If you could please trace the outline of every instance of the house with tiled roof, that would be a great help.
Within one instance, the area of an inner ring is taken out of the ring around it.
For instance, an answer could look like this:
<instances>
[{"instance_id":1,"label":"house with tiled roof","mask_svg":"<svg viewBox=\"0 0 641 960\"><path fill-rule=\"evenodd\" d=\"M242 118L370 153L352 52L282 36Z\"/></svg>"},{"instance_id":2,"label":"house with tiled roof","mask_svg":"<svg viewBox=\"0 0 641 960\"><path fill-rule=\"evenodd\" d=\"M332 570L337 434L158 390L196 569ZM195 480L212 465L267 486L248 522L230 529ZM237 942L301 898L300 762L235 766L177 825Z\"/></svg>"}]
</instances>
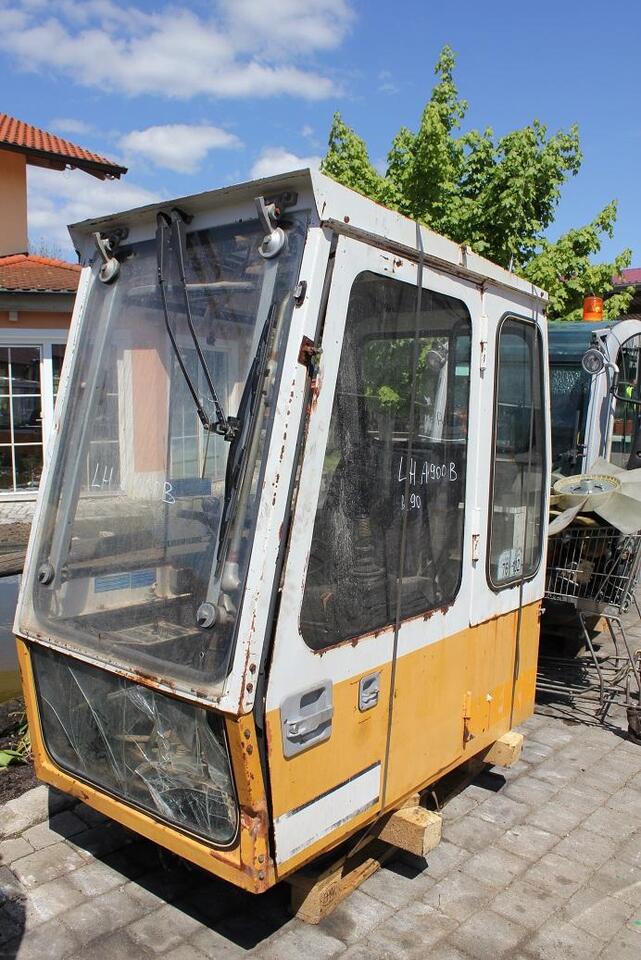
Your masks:
<instances>
[{"instance_id":1,"label":"house with tiled roof","mask_svg":"<svg viewBox=\"0 0 641 960\"><path fill-rule=\"evenodd\" d=\"M6 114L0 113L0 304L0 506L11 502L35 500L47 441L52 428L54 404L80 272L78 264L28 253L27 167L36 166L59 170L75 168L100 179L117 178L127 172L125 168L94 152Z\"/></svg>"},{"instance_id":2,"label":"house with tiled roof","mask_svg":"<svg viewBox=\"0 0 641 960\"><path fill-rule=\"evenodd\" d=\"M641 320L641 267L632 267L622 271L622 275L614 279L614 292L632 287L634 288L633 298L626 314L626 318Z\"/></svg>"}]
</instances>

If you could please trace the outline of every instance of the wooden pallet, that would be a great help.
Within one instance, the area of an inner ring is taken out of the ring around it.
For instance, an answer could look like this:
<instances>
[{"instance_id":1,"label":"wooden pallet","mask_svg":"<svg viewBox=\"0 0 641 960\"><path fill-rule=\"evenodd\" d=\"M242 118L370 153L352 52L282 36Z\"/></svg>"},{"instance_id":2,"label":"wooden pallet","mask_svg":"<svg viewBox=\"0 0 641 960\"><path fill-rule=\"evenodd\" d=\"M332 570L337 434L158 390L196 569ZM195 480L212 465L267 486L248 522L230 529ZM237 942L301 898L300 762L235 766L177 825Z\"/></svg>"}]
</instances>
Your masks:
<instances>
[{"instance_id":1,"label":"wooden pallet","mask_svg":"<svg viewBox=\"0 0 641 960\"><path fill-rule=\"evenodd\" d=\"M287 878L291 891L290 907L293 914L303 921L315 924L331 913L341 901L401 850L424 857L439 844L441 836L441 815L419 805L420 797L415 793L400 809L382 818L370 827L366 836L357 842L326 866L312 864Z\"/></svg>"},{"instance_id":2,"label":"wooden pallet","mask_svg":"<svg viewBox=\"0 0 641 960\"><path fill-rule=\"evenodd\" d=\"M396 854L395 848L384 842L374 838L353 855L346 854L339 858L324 869L319 870L313 864L297 872L287 879L290 886L290 909L293 915L308 923L317 924L334 910L338 904L348 896L390 859Z\"/></svg>"},{"instance_id":3,"label":"wooden pallet","mask_svg":"<svg viewBox=\"0 0 641 960\"><path fill-rule=\"evenodd\" d=\"M523 739L520 734L509 732L481 754L462 764L448 775L429 787L422 795L417 793L410 797L401 808L382 818L370 827L365 837L349 846L328 864L326 858L318 863L313 863L285 879L290 886L290 909L295 916L307 923L316 924L329 914L348 896L401 850L423 858L440 843L442 822L440 810L447 802L463 790L487 764L509 766L517 761L520 755ZM425 804L436 806L436 810L427 809Z\"/></svg>"}]
</instances>

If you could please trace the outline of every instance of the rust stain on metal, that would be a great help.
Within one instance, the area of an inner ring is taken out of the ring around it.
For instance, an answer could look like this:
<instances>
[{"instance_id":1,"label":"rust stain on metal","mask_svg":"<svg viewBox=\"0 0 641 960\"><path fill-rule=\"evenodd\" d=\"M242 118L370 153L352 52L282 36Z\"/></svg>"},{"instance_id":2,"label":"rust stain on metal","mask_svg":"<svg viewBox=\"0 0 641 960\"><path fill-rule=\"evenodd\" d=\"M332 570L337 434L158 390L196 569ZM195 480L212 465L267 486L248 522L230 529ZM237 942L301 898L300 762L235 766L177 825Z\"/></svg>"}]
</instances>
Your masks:
<instances>
[{"instance_id":1,"label":"rust stain on metal","mask_svg":"<svg viewBox=\"0 0 641 960\"><path fill-rule=\"evenodd\" d=\"M310 412L315 410L322 387L322 381L320 375L317 374L311 381L310 386L311 391Z\"/></svg>"},{"instance_id":2,"label":"rust stain on metal","mask_svg":"<svg viewBox=\"0 0 641 960\"><path fill-rule=\"evenodd\" d=\"M305 366L309 367L318 352L314 343L308 336L303 336L299 350L298 363ZM293 390L291 395L293 395Z\"/></svg>"},{"instance_id":3,"label":"rust stain on metal","mask_svg":"<svg viewBox=\"0 0 641 960\"><path fill-rule=\"evenodd\" d=\"M435 614L439 613L445 615L452 606L452 603L440 606L427 611L422 615L421 614L423 620L426 621L432 618ZM416 616L410 619L418 619Z\"/></svg>"},{"instance_id":4,"label":"rust stain on metal","mask_svg":"<svg viewBox=\"0 0 641 960\"><path fill-rule=\"evenodd\" d=\"M250 669L250 655L248 651L243 670L242 681L242 688L250 693L253 688L253 685L247 683L247 674ZM250 624L247 637L248 647L251 645L251 639L255 632L256 624L256 611L254 610L252 614L252 618Z\"/></svg>"},{"instance_id":5,"label":"rust stain on metal","mask_svg":"<svg viewBox=\"0 0 641 960\"><path fill-rule=\"evenodd\" d=\"M242 829L245 830L252 840L266 839L268 834L268 827L267 804L265 799L261 799L256 801L253 806L247 805L241 806L240 816Z\"/></svg>"},{"instance_id":6,"label":"rust stain on metal","mask_svg":"<svg viewBox=\"0 0 641 960\"><path fill-rule=\"evenodd\" d=\"M350 645L350 646L355 647L364 640L377 637L386 630L393 628L393 623L389 623L373 630L344 640L329 647L321 650L313 650L314 655L322 656L326 652ZM400 626L420 620L426 621L432 618L435 614L440 613L444 615L452 606L452 604L447 604L442 606L403 620Z\"/></svg>"}]
</instances>

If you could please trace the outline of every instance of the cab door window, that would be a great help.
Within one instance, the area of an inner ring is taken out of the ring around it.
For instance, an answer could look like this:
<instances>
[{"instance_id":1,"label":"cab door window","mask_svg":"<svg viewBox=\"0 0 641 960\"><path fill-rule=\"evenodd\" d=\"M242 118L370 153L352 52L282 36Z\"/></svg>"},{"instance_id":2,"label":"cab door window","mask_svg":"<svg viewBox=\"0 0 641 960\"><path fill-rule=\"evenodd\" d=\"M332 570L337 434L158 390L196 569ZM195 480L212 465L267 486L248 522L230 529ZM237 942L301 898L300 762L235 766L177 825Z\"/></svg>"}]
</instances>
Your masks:
<instances>
[{"instance_id":1,"label":"cab door window","mask_svg":"<svg viewBox=\"0 0 641 960\"><path fill-rule=\"evenodd\" d=\"M464 515L471 330L469 315L463 303L445 295L423 291L418 322L416 312L417 289L413 285L365 272L356 279L351 292L315 523L301 617L302 636L312 648L322 648L395 623L399 588L402 619L451 603L460 583Z\"/></svg>"},{"instance_id":2,"label":"cab door window","mask_svg":"<svg viewBox=\"0 0 641 960\"><path fill-rule=\"evenodd\" d=\"M497 355L492 492L490 520L489 579L493 586L499 588L535 574L541 560L545 485L545 449L543 375L544 354L539 331L534 324L514 318L508 318L500 325Z\"/></svg>"}]
</instances>

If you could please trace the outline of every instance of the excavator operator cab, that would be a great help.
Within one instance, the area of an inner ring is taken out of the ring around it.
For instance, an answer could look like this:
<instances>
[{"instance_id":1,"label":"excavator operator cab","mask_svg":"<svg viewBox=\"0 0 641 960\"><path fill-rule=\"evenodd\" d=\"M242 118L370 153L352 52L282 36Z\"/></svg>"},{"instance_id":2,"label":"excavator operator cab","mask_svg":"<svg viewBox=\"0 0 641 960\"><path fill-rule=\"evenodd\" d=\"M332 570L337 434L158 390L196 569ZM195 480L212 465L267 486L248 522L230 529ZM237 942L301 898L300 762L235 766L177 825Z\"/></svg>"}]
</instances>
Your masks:
<instances>
[{"instance_id":1,"label":"excavator operator cab","mask_svg":"<svg viewBox=\"0 0 641 960\"><path fill-rule=\"evenodd\" d=\"M641 437L639 433L641 405L641 320L627 319L614 322L555 322L549 324L550 387L552 410L552 470L561 475L573 475L587 471L597 458L604 458L623 468L632 469L641 465Z\"/></svg>"},{"instance_id":2,"label":"excavator operator cab","mask_svg":"<svg viewBox=\"0 0 641 960\"><path fill-rule=\"evenodd\" d=\"M259 893L403 803L407 797L494 743L533 710L550 464L546 296L532 284L315 172L301 171L76 224L70 231L84 265L15 624L37 774L139 833L248 890Z\"/></svg>"}]
</instances>

